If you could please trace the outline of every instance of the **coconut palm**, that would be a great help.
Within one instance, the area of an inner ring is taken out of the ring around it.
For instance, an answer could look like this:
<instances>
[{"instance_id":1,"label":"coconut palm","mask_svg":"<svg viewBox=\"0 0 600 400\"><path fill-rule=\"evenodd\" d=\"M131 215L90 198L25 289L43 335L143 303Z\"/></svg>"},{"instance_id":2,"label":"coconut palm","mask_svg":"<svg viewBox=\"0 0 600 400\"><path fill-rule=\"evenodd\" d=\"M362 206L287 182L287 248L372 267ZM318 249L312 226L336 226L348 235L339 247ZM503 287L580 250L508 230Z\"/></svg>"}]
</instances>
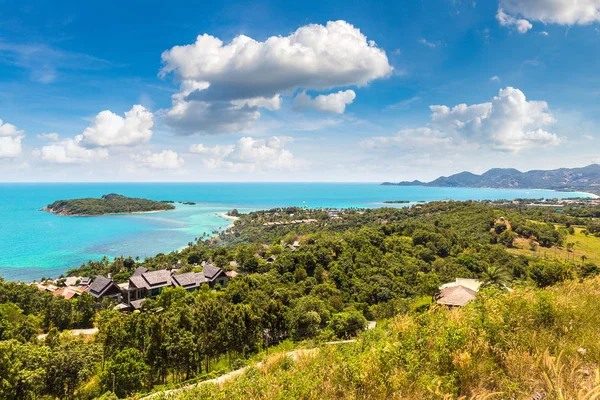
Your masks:
<instances>
[{"instance_id":1,"label":"coconut palm","mask_svg":"<svg viewBox=\"0 0 600 400\"><path fill-rule=\"evenodd\" d=\"M506 283L511 280L510 274L506 268L502 266L497 266L493 265L487 267L482 274L482 287L496 287L501 288L505 287Z\"/></svg>"}]
</instances>

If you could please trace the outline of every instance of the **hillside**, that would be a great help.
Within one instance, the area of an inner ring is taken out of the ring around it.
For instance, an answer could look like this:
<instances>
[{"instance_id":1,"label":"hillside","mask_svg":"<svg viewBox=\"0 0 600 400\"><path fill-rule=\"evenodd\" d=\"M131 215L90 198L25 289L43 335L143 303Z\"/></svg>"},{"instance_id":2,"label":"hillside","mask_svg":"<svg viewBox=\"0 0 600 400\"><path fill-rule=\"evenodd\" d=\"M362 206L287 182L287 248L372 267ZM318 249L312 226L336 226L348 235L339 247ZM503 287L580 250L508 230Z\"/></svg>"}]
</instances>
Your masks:
<instances>
[{"instance_id":1,"label":"hillside","mask_svg":"<svg viewBox=\"0 0 600 400\"><path fill-rule=\"evenodd\" d=\"M108 194L98 198L87 198L67 200L59 200L45 207L44 210L60 215L69 216L92 216L108 214L145 212L170 210L176 208L171 204L164 202L138 198L131 198L116 194Z\"/></svg>"},{"instance_id":2,"label":"hillside","mask_svg":"<svg viewBox=\"0 0 600 400\"><path fill-rule=\"evenodd\" d=\"M197 399L342 399L448 399L453 398L490 399L596 399L600 394L600 337L593 322L600 320L600 279L594 278L581 283L572 281L546 290L518 289L512 292L482 291L475 302L462 309L447 310L435 307L426 312L401 314L374 330L363 333L357 342L322 346L319 350L302 352L299 356L282 353L255 367L247 369L244 374L219 386L210 383L169 397L182 400Z\"/></svg>"},{"instance_id":3,"label":"hillside","mask_svg":"<svg viewBox=\"0 0 600 400\"><path fill-rule=\"evenodd\" d=\"M535 170L523 172L510 168L506 169L498 168L492 169L480 175L469 172L463 172L446 177L442 177L430 182L415 181L394 183L386 182L382 185L413 186L454 187L469 187L510 188L546 189L559 190L574 190L600 192L600 165L595 164L580 168L564 168L553 170Z\"/></svg>"},{"instance_id":4,"label":"hillside","mask_svg":"<svg viewBox=\"0 0 600 400\"><path fill-rule=\"evenodd\" d=\"M70 298L48 291L48 287L0 281L0 399L97 398L114 389L118 397L147 395L203 382L256 362L266 353L318 347L319 343L345 341L322 350L302 354L296 360L284 358L268 361L260 371L253 367L240 381L228 381L223 392L198 387L199 397L234 398L434 398L471 396L498 391L506 392L505 398L556 398L540 373L549 373L550 382L573 399L576 387L588 392L594 384L600 356L598 326L600 300L597 279L578 284L600 273L594 261L593 244L600 234L600 206L585 202L568 204L560 214L547 207L528 207L522 204L495 202L434 202L412 207L342 210L333 218L326 211L293 207L242 213L232 226L215 237L201 238L178 251L138 260L122 257L92 261L68 272L70 278L105 276L97 282L132 283L140 266L150 271L175 268L177 276L204 271L203 262L234 272L224 286L165 287L159 295L147 295L140 309L132 312L116 308L117 298L95 298L92 291ZM441 286L460 277L478 279L494 291L477 295L478 300L462 310L444 311L431 302ZM523 239L538 251L515 256L515 244ZM94 337L74 338L63 332L95 328ZM380 328L363 332L369 321L377 321ZM506 285L516 290L510 294L498 291ZM66 285L66 279L56 279L51 284ZM346 342L358 336L358 345Z\"/></svg>"}]
</instances>

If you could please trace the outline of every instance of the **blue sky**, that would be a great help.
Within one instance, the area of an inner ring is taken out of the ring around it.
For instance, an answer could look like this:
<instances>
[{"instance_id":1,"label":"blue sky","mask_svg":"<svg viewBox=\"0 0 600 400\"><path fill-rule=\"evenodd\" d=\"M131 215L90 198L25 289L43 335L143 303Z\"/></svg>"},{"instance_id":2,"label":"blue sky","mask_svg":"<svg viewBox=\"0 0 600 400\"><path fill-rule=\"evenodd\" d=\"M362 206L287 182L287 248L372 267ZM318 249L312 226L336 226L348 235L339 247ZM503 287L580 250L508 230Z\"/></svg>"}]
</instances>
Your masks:
<instances>
[{"instance_id":1,"label":"blue sky","mask_svg":"<svg viewBox=\"0 0 600 400\"><path fill-rule=\"evenodd\" d=\"M515 167L523 170L581 166L600 161L598 147L600 119L600 0L500 0L476 1L444 0L377 2L211 2L68 2L0 0L0 181L385 181L428 179L464 170L482 172L491 167Z\"/></svg>"}]
</instances>

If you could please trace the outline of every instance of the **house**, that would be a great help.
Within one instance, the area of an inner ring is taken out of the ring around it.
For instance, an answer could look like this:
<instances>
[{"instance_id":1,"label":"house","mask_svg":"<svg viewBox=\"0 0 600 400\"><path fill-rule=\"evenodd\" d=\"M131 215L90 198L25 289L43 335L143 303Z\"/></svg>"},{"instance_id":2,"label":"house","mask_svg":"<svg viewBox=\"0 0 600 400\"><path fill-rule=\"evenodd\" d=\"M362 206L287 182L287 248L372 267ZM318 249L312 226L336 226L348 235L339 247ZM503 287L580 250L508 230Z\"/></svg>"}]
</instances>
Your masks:
<instances>
[{"instance_id":1,"label":"house","mask_svg":"<svg viewBox=\"0 0 600 400\"><path fill-rule=\"evenodd\" d=\"M442 305L453 307L461 307L466 305L469 301L473 300L476 296L477 292L464 286L451 286L443 289L440 292L436 297L436 303Z\"/></svg>"},{"instance_id":2,"label":"house","mask_svg":"<svg viewBox=\"0 0 600 400\"><path fill-rule=\"evenodd\" d=\"M92 280L88 277L76 276L72 277L69 277L65 278L64 284L67 286L88 286L90 285Z\"/></svg>"},{"instance_id":3,"label":"house","mask_svg":"<svg viewBox=\"0 0 600 400\"><path fill-rule=\"evenodd\" d=\"M97 299L106 298L114 298L118 301L121 301L122 293L120 287L111 279L101 275L98 275L90 285L88 289L88 293Z\"/></svg>"},{"instance_id":4,"label":"house","mask_svg":"<svg viewBox=\"0 0 600 400\"><path fill-rule=\"evenodd\" d=\"M172 274L171 270L161 270L141 272L140 274L131 276L127 286L125 289L126 294L125 298L128 304L129 303L134 300L149 297L155 297L159 295L164 288L173 286L171 278Z\"/></svg>"},{"instance_id":5,"label":"house","mask_svg":"<svg viewBox=\"0 0 600 400\"><path fill-rule=\"evenodd\" d=\"M66 286L66 287L61 288L53 292L53 296L61 296L69 300L74 297L77 297L84 293L83 292L79 287L70 286Z\"/></svg>"},{"instance_id":6,"label":"house","mask_svg":"<svg viewBox=\"0 0 600 400\"><path fill-rule=\"evenodd\" d=\"M463 286L468 288L476 292L478 291L481 285L481 281L477 280L478 279L460 278L455 278L457 279L453 282L447 283L440 286L440 290L445 289L443 288L458 286Z\"/></svg>"},{"instance_id":7,"label":"house","mask_svg":"<svg viewBox=\"0 0 600 400\"><path fill-rule=\"evenodd\" d=\"M480 281L476 279L457 278L454 282L444 284L439 287L440 291L436 296L436 303L450 307L462 307L475 298L478 291L481 285Z\"/></svg>"},{"instance_id":8,"label":"house","mask_svg":"<svg viewBox=\"0 0 600 400\"><path fill-rule=\"evenodd\" d=\"M190 272L179 274L174 273L177 270L160 270L150 271L143 267L138 267L126 283L117 284L110 279L99 275L89 288L90 294L97 298L106 297L116 297L119 302L122 300L124 305L117 308L121 310L128 311L140 309L143 302L146 298L153 298L159 295L166 287L182 287L189 291L196 290L204 284L208 284L211 288L218 284L226 285L229 276L221 269L209 263L203 263L204 265L202 272Z\"/></svg>"},{"instance_id":9,"label":"house","mask_svg":"<svg viewBox=\"0 0 600 400\"><path fill-rule=\"evenodd\" d=\"M140 266L138 266L132 275L133 276L140 276L145 273L148 272L148 269L144 267Z\"/></svg>"},{"instance_id":10,"label":"house","mask_svg":"<svg viewBox=\"0 0 600 400\"><path fill-rule=\"evenodd\" d=\"M226 274L222 269L215 266L211 264L206 264L204 267L202 272L209 283L210 287L214 287L217 284L226 285L228 278Z\"/></svg>"},{"instance_id":11,"label":"house","mask_svg":"<svg viewBox=\"0 0 600 400\"><path fill-rule=\"evenodd\" d=\"M184 274L173 275L172 278L173 285L177 287L177 286L182 287L188 291L197 290L202 284L209 283L209 281L202 272L189 272Z\"/></svg>"}]
</instances>

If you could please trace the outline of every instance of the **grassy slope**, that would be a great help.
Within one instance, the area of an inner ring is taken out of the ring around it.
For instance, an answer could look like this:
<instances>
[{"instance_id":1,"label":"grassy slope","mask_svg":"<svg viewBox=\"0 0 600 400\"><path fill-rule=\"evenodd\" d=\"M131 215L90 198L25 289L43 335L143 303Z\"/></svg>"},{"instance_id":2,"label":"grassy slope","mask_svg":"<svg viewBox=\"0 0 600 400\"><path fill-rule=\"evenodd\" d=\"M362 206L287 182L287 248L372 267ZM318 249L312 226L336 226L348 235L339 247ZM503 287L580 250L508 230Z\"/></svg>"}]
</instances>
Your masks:
<instances>
[{"instance_id":1,"label":"grassy slope","mask_svg":"<svg viewBox=\"0 0 600 400\"><path fill-rule=\"evenodd\" d=\"M595 399L600 397L600 332L597 325L600 320L600 277L582 283L571 282L545 290L518 289L510 293L481 293L477 301L464 308L450 311L436 308L419 315L400 315L381 327L363 334L357 343L322 347L319 352L308 353L294 360L282 354L273 357L259 368L250 368L246 374L221 386L207 385L178 394L177 399L240 399L244 398L261 399L388 399L491 398Z\"/></svg>"},{"instance_id":2,"label":"grassy slope","mask_svg":"<svg viewBox=\"0 0 600 400\"><path fill-rule=\"evenodd\" d=\"M573 253L568 254L569 260L574 260L578 265L581 261L581 255L585 255L587 260L596 264L600 264L600 238L593 235L585 236L582 232L583 228L575 227L575 235L568 235L567 239L567 243L575 243ZM538 256L552 258L556 257L560 260L566 260L568 252L566 246L556 248L546 248L538 247ZM507 249L510 253L531 256L532 252L529 248L529 241L521 238L515 241L515 248Z\"/></svg>"}]
</instances>

